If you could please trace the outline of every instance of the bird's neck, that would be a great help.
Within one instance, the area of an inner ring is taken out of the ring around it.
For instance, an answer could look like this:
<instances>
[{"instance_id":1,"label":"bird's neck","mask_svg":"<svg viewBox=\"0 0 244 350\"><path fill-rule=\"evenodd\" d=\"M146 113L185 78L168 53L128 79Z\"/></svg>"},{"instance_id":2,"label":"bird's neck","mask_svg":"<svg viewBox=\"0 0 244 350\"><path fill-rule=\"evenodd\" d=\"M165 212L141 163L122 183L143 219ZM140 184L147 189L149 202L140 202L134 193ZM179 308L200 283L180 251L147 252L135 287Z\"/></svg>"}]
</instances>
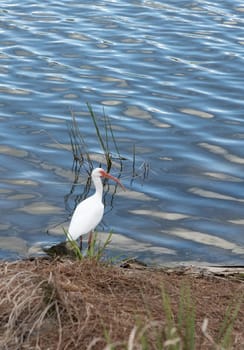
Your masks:
<instances>
[{"instance_id":1,"label":"bird's neck","mask_svg":"<svg viewBox=\"0 0 244 350\"><path fill-rule=\"evenodd\" d=\"M102 201L103 185L101 179L102 178L94 178L93 181L95 188L95 193L94 195L98 197L98 199Z\"/></svg>"}]
</instances>

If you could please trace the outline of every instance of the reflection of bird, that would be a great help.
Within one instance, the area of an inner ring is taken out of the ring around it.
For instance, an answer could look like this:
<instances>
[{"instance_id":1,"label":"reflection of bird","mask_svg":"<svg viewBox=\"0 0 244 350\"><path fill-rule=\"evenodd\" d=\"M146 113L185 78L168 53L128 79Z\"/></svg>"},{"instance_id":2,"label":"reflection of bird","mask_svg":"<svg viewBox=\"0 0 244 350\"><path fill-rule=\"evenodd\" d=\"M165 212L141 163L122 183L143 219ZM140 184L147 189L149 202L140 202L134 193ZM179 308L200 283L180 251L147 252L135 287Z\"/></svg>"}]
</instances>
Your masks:
<instances>
[{"instance_id":1,"label":"reflection of bird","mask_svg":"<svg viewBox=\"0 0 244 350\"><path fill-rule=\"evenodd\" d=\"M80 203L79 203L74 212L69 226L68 233L68 239L75 240L80 239L80 247L82 250L82 235L89 233L88 244L89 248L92 240L92 232L96 227L102 219L104 211L104 205L102 201L103 187L101 177L109 178L113 180L119 184L123 189L125 189L118 179L107 173L101 168L95 168L92 172L91 176L95 187L95 193L91 196Z\"/></svg>"}]
</instances>

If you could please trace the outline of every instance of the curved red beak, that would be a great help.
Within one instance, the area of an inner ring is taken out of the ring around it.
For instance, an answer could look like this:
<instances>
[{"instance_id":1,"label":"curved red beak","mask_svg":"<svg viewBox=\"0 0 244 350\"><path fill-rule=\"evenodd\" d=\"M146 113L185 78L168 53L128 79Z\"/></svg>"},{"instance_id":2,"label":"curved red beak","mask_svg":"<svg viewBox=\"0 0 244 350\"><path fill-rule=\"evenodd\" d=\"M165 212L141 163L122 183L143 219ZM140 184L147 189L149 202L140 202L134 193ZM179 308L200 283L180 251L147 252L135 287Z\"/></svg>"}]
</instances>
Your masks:
<instances>
[{"instance_id":1,"label":"curved red beak","mask_svg":"<svg viewBox=\"0 0 244 350\"><path fill-rule=\"evenodd\" d=\"M103 176L103 177L111 179L120 185L121 188L125 191L126 191L126 189L123 185L119 180L119 179L115 177L104 171L100 174Z\"/></svg>"}]
</instances>

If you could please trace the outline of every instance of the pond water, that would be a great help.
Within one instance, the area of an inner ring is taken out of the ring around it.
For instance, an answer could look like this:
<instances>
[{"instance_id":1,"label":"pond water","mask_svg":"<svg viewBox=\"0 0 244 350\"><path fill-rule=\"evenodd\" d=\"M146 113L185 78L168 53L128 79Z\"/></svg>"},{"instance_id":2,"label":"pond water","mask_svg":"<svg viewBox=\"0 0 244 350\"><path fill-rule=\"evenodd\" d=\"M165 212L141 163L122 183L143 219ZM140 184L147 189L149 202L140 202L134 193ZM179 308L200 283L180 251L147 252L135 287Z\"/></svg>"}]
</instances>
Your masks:
<instances>
[{"instance_id":1,"label":"pond water","mask_svg":"<svg viewBox=\"0 0 244 350\"><path fill-rule=\"evenodd\" d=\"M244 163L243 78L243 42L244 6L236 0L218 2L200 1L151 1L145 0L73 1L2 0L0 12L0 93L1 121L0 166L1 181L0 194L0 259L11 259L38 254L39 248L62 241L64 237L62 226L68 225L72 212L84 193L84 187L88 177L86 164L78 172L73 170L73 154L70 146L69 123L75 117L84 141L95 166L104 165L104 157L86 103L90 103L97 118L104 138L106 134L102 115L108 115L124 167L120 172L120 162L115 158L110 173L118 175L128 191L114 190L113 184L106 188L106 213L102 223L98 228L102 235L113 230L114 249L125 256L133 256L151 263L197 263L241 265L244 260L244 204L243 175ZM112 137L109 133L109 142L114 153Z\"/></svg>"}]
</instances>

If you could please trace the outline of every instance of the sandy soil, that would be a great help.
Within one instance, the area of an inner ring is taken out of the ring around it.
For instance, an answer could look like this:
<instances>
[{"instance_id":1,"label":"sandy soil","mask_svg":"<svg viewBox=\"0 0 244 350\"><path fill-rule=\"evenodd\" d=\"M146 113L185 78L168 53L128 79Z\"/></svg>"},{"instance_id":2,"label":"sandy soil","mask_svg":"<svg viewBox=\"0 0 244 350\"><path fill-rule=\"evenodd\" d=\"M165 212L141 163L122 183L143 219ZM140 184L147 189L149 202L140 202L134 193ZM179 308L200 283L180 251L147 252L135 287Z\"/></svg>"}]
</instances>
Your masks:
<instances>
[{"instance_id":1,"label":"sandy soil","mask_svg":"<svg viewBox=\"0 0 244 350\"><path fill-rule=\"evenodd\" d=\"M228 305L237 306L244 294L244 281L242 272L236 275L230 273L228 277L222 270L215 271L193 268L176 268L158 269L145 267L135 262L127 262L119 266L110 266L91 260L75 261L71 259L58 259L36 258L36 259L13 262L1 262L0 270L0 349L8 350L35 349L43 350L64 349L94 349L98 350L107 349L160 349L156 343L165 344L161 348L170 349L165 342L168 330L166 326L166 312L162 300L162 289L169 296L174 319L177 324L182 286L188 286L190 290L190 297L195 310L196 337L195 344L195 349L221 349L214 345L213 341L217 339ZM242 304L234 324L232 349L244 349L244 309ZM181 348L190 349L183 325L177 335L173 334L172 338L187 345ZM203 322L207 318L208 326L204 334L201 329ZM149 343L148 348L142 348L141 343ZM113 343L115 347L105 347L109 343ZM187 300L187 287L184 296ZM187 318L186 314L183 324Z\"/></svg>"}]
</instances>

